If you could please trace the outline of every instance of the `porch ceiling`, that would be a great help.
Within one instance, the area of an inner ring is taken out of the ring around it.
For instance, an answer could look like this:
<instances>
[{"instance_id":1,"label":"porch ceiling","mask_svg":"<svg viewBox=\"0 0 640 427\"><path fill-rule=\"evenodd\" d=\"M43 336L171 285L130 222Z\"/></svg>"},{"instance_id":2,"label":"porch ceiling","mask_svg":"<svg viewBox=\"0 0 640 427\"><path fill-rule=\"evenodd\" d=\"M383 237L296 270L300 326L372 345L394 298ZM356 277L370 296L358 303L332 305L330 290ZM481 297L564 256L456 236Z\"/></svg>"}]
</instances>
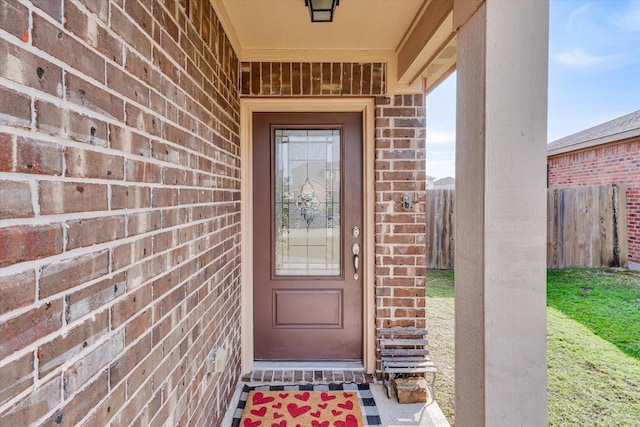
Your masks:
<instances>
[{"instance_id":1,"label":"porch ceiling","mask_svg":"<svg viewBox=\"0 0 640 427\"><path fill-rule=\"evenodd\" d=\"M456 44L453 29L453 0L341 0L332 23L311 23L308 10L302 0L211 0L234 46L242 61L274 61L371 62L386 62L388 69L387 87L393 92L411 91L429 89L439 82L455 68L456 54Z\"/></svg>"}]
</instances>

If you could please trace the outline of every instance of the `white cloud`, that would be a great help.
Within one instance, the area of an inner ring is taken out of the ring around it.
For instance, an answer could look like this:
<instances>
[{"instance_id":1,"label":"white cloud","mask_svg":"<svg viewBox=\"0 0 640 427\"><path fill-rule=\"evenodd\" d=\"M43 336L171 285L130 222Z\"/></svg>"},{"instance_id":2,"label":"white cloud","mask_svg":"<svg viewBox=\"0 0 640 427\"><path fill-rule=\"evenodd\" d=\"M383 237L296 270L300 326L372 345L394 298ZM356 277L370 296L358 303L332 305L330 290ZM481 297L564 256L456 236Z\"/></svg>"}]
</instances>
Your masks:
<instances>
[{"instance_id":1,"label":"white cloud","mask_svg":"<svg viewBox=\"0 0 640 427\"><path fill-rule=\"evenodd\" d=\"M630 53L619 53L607 55L594 55L583 51L579 48L575 48L573 51L553 54L552 58L566 67L584 69L594 68L611 70L624 67L637 61L634 54Z\"/></svg>"},{"instance_id":2,"label":"white cloud","mask_svg":"<svg viewBox=\"0 0 640 427\"><path fill-rule=\"evenodd\" d=\"M608 57L604 56L596 56L583 52L580 48L576 48L571 52L565 52L552 55L555 60L566 66L574 68L590 68L605 63Z\"/></svg>"},{"instance_id":3,"label":"white cloud","mask_svg":"<svg viewBox=\"0 0 640 427\"><path fill-rule=\"evenodd\" d=\"M455 139L456 137L455 132L449 131L436 131L427 129L426 141L427 145L432 144L430 145L437 144L455 144Z\"/></svg>"},{"instance_id":4,"label":"white cloud","mask_svg":"<svg viewBox=\"0 0 640 427\"><path fill-rule=\"evenodd\" d=\"M625 32L640 32L640 0L634 0L629 2L629 10L622 14L617 14L612 17L612 23L622 31Z\"/></svg>"},{"instance_id":5,"label":"white cloud","mask_svg":"<svg viewBox=\"0 0 640 427\"><path fill-rule=\"evenodd\" d=\"M572 30L574 25L574 21L580 17L580 15L584 14L590 9L591 5L589 4L584 4L570 13L569 18L567 24L567 28L570 32Z\"/></svg>"}]
</instances>

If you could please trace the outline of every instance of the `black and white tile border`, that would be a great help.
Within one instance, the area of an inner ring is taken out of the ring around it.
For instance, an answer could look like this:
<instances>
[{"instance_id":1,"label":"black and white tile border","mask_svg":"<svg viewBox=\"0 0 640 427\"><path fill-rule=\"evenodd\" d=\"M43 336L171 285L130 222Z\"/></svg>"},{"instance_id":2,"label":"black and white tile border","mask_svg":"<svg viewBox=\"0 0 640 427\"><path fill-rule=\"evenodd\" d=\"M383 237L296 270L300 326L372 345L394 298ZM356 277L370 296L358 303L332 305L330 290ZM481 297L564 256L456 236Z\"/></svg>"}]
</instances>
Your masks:
<instances>
[{"instance_id":1,"label":"black and white tile border","mask_svg":"<svg viewBox=\"0 0 640 427\"><path fill-rule=\"evenodd\" d=\"M364 419L367 427L381 427L381 421L377 407L372 393L368 384L346 383L331 383L316 385L312 384L294 385L270 385L252 386L244 385L240 397L239 402L234 414L231 427L240 427L240 422L249 392L254 390L259 391L351 391L357 392L359 397Z\"/></svg>"}]
</instances>

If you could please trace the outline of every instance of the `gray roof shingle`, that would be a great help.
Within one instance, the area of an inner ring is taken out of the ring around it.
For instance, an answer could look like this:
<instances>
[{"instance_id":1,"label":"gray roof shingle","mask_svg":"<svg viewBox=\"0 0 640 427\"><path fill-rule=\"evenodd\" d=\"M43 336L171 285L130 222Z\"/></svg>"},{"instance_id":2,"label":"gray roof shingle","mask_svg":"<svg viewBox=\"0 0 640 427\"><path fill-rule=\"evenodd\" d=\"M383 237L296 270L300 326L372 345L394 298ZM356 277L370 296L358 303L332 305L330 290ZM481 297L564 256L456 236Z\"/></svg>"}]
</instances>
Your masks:
<instances>
[{"instance_id":1,"label":"gray roof shingle","mask_svg":"<svg viewBox=\"0 0 640 427\"><path fill-rule=\"evenodd\" d=\"M548 150L553 150L571 146L589 141L607 137L636 129L640 130L640 110L631 113L601 124L571 135L565 137L552 142L548 144Z\"/></svg>"}]
</instances>

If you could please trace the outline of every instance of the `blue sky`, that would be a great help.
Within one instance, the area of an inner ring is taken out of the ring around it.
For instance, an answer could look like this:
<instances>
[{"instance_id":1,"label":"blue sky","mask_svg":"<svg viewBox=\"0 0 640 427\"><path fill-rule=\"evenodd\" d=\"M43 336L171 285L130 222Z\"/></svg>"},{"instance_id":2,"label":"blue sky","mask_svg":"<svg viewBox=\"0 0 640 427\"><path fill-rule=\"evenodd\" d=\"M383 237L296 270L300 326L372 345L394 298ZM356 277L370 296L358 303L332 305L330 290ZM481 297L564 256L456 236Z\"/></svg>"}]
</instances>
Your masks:
<instances>
[{"instance_id":1,"label":"blue sky","mask_svg":"<svg viewBox=\"0 0 640 427\"><path fill-rule=\"evenodd\" d=\"M548 142L555 140L640 109L640 0L551 0L550 7ZM455 73L427 96L427 174L436 178L455 175Z\"/></svg>"}]
</instances>

